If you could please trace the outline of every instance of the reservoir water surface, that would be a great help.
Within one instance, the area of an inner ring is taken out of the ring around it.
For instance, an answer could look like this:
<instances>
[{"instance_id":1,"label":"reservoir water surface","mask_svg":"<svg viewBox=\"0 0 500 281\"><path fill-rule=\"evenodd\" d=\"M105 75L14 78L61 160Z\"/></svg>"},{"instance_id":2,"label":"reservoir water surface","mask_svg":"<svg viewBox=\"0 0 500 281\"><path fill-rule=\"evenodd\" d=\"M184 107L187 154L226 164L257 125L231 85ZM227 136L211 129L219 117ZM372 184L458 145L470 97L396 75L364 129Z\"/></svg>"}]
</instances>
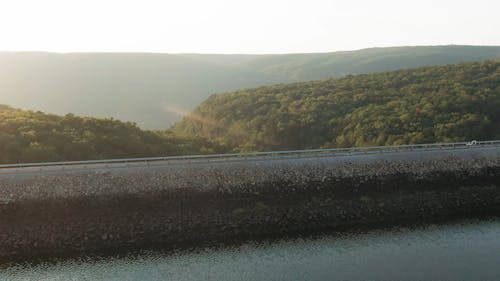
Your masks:
<instances>
[{"instance_id":1,"label":"reservoir water surface","mask_svg":"<svg viewBox=\"0 0 500 281\"><path fill-rule=\"evenodd\" d=\"M168 254L151 252L126 256L97 259L84 258L76 260L28 265L16 265L0 270L0 280L254 280L500 280L500 218L486 220L470 219L452 223L424 225L413 227L400 227L344 234L334 234L302 238L296 238L270 242L251 242L231 247L208 248Z\"/></svg>"}]
</instances>

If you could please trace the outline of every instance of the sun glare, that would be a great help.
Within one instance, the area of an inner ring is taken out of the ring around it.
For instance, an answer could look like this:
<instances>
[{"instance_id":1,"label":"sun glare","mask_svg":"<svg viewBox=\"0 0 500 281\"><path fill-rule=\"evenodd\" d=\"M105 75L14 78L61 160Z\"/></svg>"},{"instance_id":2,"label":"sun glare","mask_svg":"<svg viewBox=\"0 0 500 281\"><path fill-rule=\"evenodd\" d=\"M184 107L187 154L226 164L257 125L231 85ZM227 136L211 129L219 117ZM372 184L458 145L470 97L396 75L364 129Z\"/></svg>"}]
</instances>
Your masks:
<instances>
[{"instance_id":1,"label":"sun glare","mask_svg":"<svg viewBox=\"0 0 500 281\"><path fill-rule=\"evenodd\" d=\"M475 1L397 1L393 0L371 1L335 1L327 0L293 1L278 0L232 1L221 0L207 1L186 0L180 1L118 1L114 0L102 1L93 0L79 1L50 0L44 1L15 0L17 1L0 1L0 49L12 51L28 50L66 52L122 52L133 51L181 53L279 53L347 50L379 46L457 44L488 45L500 45L500 19L497 15L500 5L498 1L479 0Z\"/></svg>"}]
</instances>

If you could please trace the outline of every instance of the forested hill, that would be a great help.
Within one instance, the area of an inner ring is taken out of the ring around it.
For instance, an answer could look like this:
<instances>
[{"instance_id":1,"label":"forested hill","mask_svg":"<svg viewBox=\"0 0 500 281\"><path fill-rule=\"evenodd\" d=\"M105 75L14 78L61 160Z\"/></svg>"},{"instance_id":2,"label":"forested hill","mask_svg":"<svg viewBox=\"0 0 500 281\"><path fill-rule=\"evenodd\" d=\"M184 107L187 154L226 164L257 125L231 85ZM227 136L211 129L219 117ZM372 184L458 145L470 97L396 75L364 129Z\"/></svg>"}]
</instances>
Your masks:
<instances>
[{"instance_id":1,"label":"forested hill","mask_svg":"<svg viewBox=\"0 0 500 281\"><path fill-rule=\"evenodd\" d=\"M116 120L78 117L70 114L65 116L50 115L40 112L27 111L15 109L4 105L0 105L0 163L15 163L80 160L120 158L176 155L183 154L218 153L226 151L217 145L200 137L180 137L166 131L162 132L144 131L140 129L133 123L126 123Z\"/></svg>"},{"instance_id":2,"label":"forested hill","mask_svg":"<svg viewBox=\"0 0 500 281\"><path fill-rule=\"evenodd\" d=\"M481 62L360 75L328 80L276 85L214 95L199 106L195 111L174 127L174 131L143 131L133 123L101 118L79 117L72 114L62 116L16 109L0 104L0 163L36 162L158 156L207 153L222 153L230 151L268 150L375 145L492 139L500 139L500 61Z\"/></svg>"},{"instance_id":3,"label":"forested hill","mask_svg":"<svg viewBox=\"0 0 500 281\"><path fill-rule=\"evenodd\" d=\"M151 54L147 53L73 53L67 54L24 52L0 52L0 103L20 108L36 110L57 114L73 113L80 115L103 117L112 117L122 120L137 122L141 128L156 129L165 129L188 113L209 96L215 93L265 85L323 79L351 74L367 73L416 67L500 58L500 47L476 46L422 46L416 47L374 48L355 51L311 54L263 55Z\"/></svg>"},{"instance_id":4,"label":"forested hill","mask_svg":"<svg viewBox=\"0 0 500 281\"><path fill-rule=\"evenodd\" d=\"M422 68L356 76L320 81L277 85L214 95L204 102L190 115L174 127L177 132L194 134L230 143L238 150L266 150L401 144L500 139L500 61L483 62Z\"/></svg>"}]
</instances>

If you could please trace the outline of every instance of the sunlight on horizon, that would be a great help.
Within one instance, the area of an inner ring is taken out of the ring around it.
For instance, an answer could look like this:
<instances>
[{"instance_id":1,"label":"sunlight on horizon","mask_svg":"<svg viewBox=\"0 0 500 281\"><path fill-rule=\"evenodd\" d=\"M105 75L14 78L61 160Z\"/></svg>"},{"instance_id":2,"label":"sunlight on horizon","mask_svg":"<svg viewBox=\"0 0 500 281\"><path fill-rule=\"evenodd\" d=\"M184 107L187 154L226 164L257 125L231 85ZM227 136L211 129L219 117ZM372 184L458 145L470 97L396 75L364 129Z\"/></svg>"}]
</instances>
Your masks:
<instances>
[{"instance_id":1,"label":"sunlight on horizon","mask_svg":"<svg viewBox=\"0 0 500 281\"><path fill-rule=\"evenodd\" d=\"M301 1L228 1L224 0L206 1L189 0L185 1L99 1L95 0L79 1L49 0L43 1L16 0L12 1L0 1L0 50L5 51L102 52L138 52L197 53L267 53L320 52L404 45L443 45L447 44L500 45L500 19L497 15L500 5L498 1L479 0L474 2L440 1L397 1L393 0L371 1L333 1L323 0Z\"/></svg>"}]
</instances>

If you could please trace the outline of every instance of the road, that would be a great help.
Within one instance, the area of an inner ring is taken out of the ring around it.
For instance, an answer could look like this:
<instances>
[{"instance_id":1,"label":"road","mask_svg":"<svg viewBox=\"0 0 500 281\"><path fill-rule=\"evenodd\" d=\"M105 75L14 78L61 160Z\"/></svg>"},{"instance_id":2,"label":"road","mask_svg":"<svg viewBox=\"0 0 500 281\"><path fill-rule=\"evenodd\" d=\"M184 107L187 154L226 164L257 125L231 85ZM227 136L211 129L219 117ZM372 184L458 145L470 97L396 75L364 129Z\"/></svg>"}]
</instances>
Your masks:
<instances>
[{"instance_id":1,"label":"road","mask_svg":"<svg viewBox=\"0 0 500 281\"><path fill-rule=\"evenodd\" d=\"M328 149L264 152L240 154L199 155L167 157L145 158L116 159L89 161L35 163L0 165L0 175L24 175L81 172L85 171L108 170L153 169L175 166L212 165L233 165L237 163L256 164L277 164L284 163L317 161L326 162L366 161L379 160L392 160L419 159L438 156L440 157L453 155L458 156L476 155L480 154L485 157L500 156L500 141L489 141L487 142L479 142L473 145L464 142L460 143L434 144L394 146L374 147L362 147L339 149Z\"/></svg>"}]
</instances>

